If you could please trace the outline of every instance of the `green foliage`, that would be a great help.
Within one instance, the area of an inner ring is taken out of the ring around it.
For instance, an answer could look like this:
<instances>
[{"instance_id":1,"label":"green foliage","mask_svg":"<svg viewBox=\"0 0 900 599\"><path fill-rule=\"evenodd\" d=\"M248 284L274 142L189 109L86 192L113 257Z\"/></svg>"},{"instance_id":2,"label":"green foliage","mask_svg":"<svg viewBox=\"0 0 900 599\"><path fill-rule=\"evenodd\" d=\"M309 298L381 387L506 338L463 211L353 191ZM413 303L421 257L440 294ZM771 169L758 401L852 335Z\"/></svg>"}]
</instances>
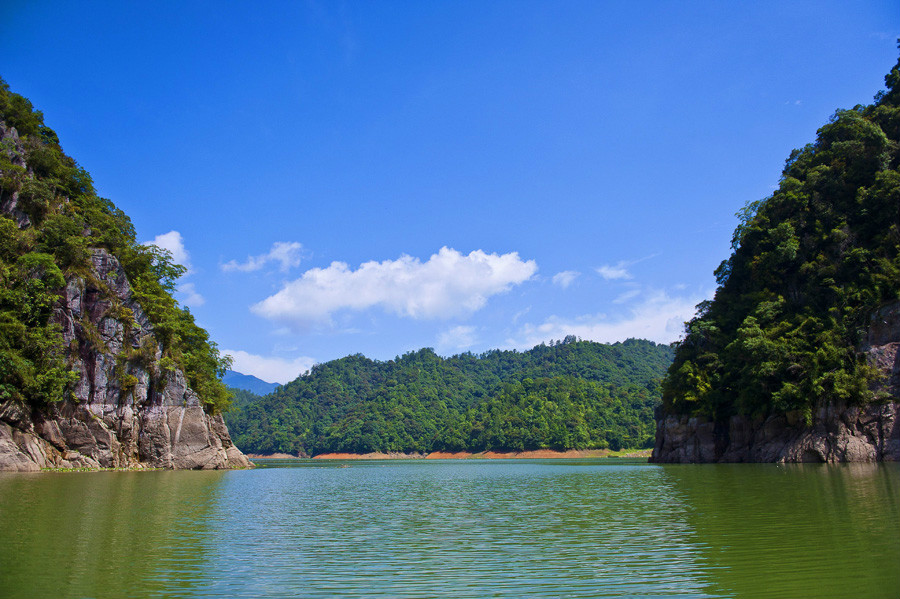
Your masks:
<instances>
[{"instance_id":1,"label":"green foliage","mask_svg":"<svg viewBox=\"0 0 900 599\"><path fill-rule=\"evenodd\" d=\"M809 417L817 404L835 401L862 403L875 399L871 390L873 373L860 351L871 313L900 297L900 110L897 91L899 63L886 78L889 91L880 93L873 105L838 111L818 132L817 141L789 155L778 190L768 199L749 204L737 215L740 221L733 238L733 254L715 271L719 285L714 300L701 306L697 317L686 325L686 333L663 385L664 410L670 413L700 414L723 420L733 414L763 415L796 411Z\"/></svg>"},{"instance_id":2,"label":"green foliage","mask_svg":"<svg viewBox=\"0 0 900 599\"><path fill-rule=\"evenodd\" d=\"M239 408L249 404L260 399L260 396L248 390L229 387L227 388L232 397L231 399L233 408Z\"/></svg>"},{"instance_id":3,"label":"green foliage","mask_svg":"<svg viewBox=\"0 0 900 599\"><path fill-rule=\"evenodd\" d=\"M444 359L426 348L383 363L355 355L315 366L311 372L261 398L242 398L225 418L236 444L245 451L264 453L276 452L316 454L326 452L501 450L595 448L644 445L653 433L653 411L661 397L658 382L672 358L672 348L636 339L611 345L579 341L572 336L561 342L538 346L527 352L491 351L479 356L463 354Z\"/></svg>"},{"instance_id":4,"label":"green foliage","mask_svg":"<svg viewBox=\"0 0 900 599\"><path fill-rule=\"evenodd\" d=\"M89 174L61 150L56 134L43 124L43 115L26 99L9 91L8 85L0 79L0 123L17 129L19 142L8 136L0 144L0 204L17 196L16 209L28 217L28 224L21 229L9 214L0 213L0 400L12 398L35 405L68 398L68 385L78 376L68 371L67 356L58 327L51 322L52 311L67 280L77 277L86 280L99 289L114 306L107 315L121 322L128 332L134 324L134 313L118 303L106 284L91 274L91 248L105 248L119 259L133 288L134 297L148 316L163 351L163 358L156 364L155 349L148 346L129 350L116 370L126 392L138 382L129 371L128 360L141 362L160 377L174 368L182 368L190 385L210 411L227 409L231 395L219 379L230 362L219 354L206 332L195 324L193 316L172 298L176 280L185 272L163 249L138 245L131 220L110 201L97 195ZM105 344L97 331L86 325L81 328L96 351L105 351Z\"/></svg>"},{"instance_id":5,"label":"green foliage","mask_svg":"<svg viewBox=\"0 0 900 599\"><path fill-rule=\"evenodd\" d=\"M470 432L470 448L483 450L498 449L524 450L529 449L551 449L563 451L576 448L609 448L617 450L625 446L640 446L653 431L652 413L658 399L658 393L637 385L618 387L571 377L554 377L534 380L528 378L523 381L504 385L498 393L466 414L466 427Z\"/></svg>"},{"instance_id":6,"label":"green foliage","mask_svg":"<svg viewBox=\"0 0 900 599\"><path fill-rule=\"evenodd\" d=\"M62 274L49 254L29 252L15 258L15 262L10 263L11 256L6 253L0 261L0 400L12 399L39 404L65 399L67 386L76 379L68 370L58 326L49 321L52 305L57 300L56 291L65 283ZM16 231L4 227L14 240L11 245L15 245Z\"/></svg>"}]
</instances>

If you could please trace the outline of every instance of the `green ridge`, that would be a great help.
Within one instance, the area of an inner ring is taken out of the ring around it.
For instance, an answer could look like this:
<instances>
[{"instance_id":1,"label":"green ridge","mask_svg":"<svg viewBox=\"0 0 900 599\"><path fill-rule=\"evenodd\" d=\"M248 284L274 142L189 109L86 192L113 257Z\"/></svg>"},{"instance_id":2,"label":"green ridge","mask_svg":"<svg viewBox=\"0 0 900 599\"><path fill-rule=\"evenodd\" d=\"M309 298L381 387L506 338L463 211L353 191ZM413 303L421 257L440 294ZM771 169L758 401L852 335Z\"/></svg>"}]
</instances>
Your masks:
<instances>
[{"instance_id":1,"label":"green ridge","mask_svg":"<svg viewBox=\"0 0 900 599\"><path fill-rule=\"evenodd\" d=\"M672 358L671 347L636 339L610 345L567 338L561 342L538 346L526 352L496 350L481 355L463 354L444 359L427 348L381 363L358 354L315 366L310 372L258 400L246 403L225 416L234 441L245 452L264 453L274 452L316 454L330 452L406 452L597 448L652 445L653 412L660 399L659 382Z\"/></svg>"}]
</instances>

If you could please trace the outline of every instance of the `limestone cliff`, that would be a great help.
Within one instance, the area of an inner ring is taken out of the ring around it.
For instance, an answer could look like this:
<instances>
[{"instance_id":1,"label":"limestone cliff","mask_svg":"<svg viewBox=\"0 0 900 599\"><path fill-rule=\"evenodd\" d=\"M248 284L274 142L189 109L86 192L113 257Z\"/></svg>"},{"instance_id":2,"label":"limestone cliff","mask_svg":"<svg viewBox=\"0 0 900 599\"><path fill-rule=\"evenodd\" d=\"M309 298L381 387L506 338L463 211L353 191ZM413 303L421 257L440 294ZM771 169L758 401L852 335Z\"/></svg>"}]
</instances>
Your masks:
<instances>
[{"instance_id":1,"label":"limestone cliff","mask_svg":"<svg viewBox=\"0 0 900 599\"><path fill-rule=\"evenodd\" d=\"M161 352L154 339L152 326L132 294L131 288L119 262L104 249L94 249L91 256L91 277L69 277L52 316L61 327L65 344L69 348L72 370L78 375L73 399L37 409L11 401L0 404L0 469L25 471L51 467L218 469L250 466L249 460L233 444L221 416L207 414L195 393L188 387L183 373L177 369L164 370L159 367Z\"/></svg>"},{"instance_id":2,"label":"limestone cliff","mask_svg":"<svg viewBox=\"0 0 900 599\"><path fill-rule=\"evenodd\" d=\"M43 124L42 115L0 79L0 470L28 471L54 467L215 469L251 466L249 460L234 446L218 409L227 404L227 392L216 376L221 366L216 348L190 314L178 306L155 270L168 270L170 280L180 272L161 255L137 243L133 226L126 215L95 193L89 175L62 151L55 133ZM131 283L119 257L129 256L134 279ZM189 380L204 393L202 399L191 388Z\"/></svg>"},{"instance_id":3,"label":"limestone cliff","mask_svg":"<svg viewBox=\"0 0 900 599\"><path fill-rule=\"evenodd\" d=\"M809 425L796 413L752 419L745 416L732 416L728 422L716 423L703 418L671 415L657 420L656 444L650 461L664 463L732 462L799 462L900 461L900 340L900 302L885 306L872 316L863 350L870 364L878 369L882 377L873 385L884 401L860 406L830 403L817 408Z\"/></svg>"}]
</instances>

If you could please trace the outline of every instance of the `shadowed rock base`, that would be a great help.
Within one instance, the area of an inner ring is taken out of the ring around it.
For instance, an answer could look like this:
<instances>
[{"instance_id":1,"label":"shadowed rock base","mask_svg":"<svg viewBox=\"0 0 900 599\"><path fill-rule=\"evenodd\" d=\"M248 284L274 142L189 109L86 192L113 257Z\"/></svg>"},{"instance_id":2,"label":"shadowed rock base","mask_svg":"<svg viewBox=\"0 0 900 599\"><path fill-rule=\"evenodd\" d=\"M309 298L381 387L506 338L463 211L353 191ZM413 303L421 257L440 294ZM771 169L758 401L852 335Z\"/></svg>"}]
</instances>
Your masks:
<instances>
[{"instance_id":1,"label":"shadowed rock base","mask_svg":"<svg viewBox=\"0 0 900 599\"><path fill-rule=\"evenodd\" d=\"M829 404L819 408L808 426L797 412L755 419L744 416L734 416L727 422L716 423L700 418L661 414L657 415L656 443L650 461L660 463L747 462L855 462L900 461L900 333L900 302L893 302L874 312L871 317L866 339L861 349L868 361L881 375L871 388L878 394L892 400L860 406Z\"/></svg>"},{"instance_id":2,"label":"shadowed rock base","mask_svg":"<svg viewBox=\"0 0 900 599\"><path fill-rule=\"evenodd\" d=\"M817 410L811 425L807 426L794 414L752 420L742 416L733 416L725 426L700 418L669 416L657 420L656 444L650 461L660 463L749 462L855 462L900 461L900 402L860 406L829 405Z\"/></svg>"}]
</instances>

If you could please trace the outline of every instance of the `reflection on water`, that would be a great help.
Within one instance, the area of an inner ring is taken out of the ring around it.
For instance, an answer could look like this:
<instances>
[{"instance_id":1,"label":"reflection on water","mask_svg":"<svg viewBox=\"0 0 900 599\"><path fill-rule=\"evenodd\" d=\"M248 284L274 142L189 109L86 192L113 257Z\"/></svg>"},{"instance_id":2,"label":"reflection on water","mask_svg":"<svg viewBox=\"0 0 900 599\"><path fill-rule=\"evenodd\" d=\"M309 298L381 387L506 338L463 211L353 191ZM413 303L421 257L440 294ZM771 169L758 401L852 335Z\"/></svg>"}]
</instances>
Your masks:
<instances>
[{"instance_id":1,"label":"reflection on water","mask_svg":"<svg viewBox=\"0 0 900 599\"><path fill-rule=\"evenodd\" d=\"M0 473L0 597L105 597L174 596L188 592L206 576L210 515L218 500L217 490L222 480L222 472L97 472L93 473Z\"/></svg>"},{"instance_id":2,"label":"reflection on water","mask_svg":"<svg viewBox=\"0 0 900 599\"><path fill-rule=\"evenodd\" d=\"M892 466L659 466L611 460L526 461L289 462L280 467L222 473L182 472L0 475L0 595L78 597L130 596L335 597L402 597L823 596L886 596L900 587L895 568L900 559L899 469Z\"/></svg>"},{"instance_id":3,"label":"reflection on water","mask_svg":"<svg viewBox=\"0 0 900 599\"><path fill-rule=\"evenodd\" d=\"M687 519L695 533L694 544L702 549L706 569L716 573L713 588L716 593L745 597L897 597L900 591L900 464L798 464L790 465L665 465L664 470L688 510Z\"/></svg>"}]
</instances>

